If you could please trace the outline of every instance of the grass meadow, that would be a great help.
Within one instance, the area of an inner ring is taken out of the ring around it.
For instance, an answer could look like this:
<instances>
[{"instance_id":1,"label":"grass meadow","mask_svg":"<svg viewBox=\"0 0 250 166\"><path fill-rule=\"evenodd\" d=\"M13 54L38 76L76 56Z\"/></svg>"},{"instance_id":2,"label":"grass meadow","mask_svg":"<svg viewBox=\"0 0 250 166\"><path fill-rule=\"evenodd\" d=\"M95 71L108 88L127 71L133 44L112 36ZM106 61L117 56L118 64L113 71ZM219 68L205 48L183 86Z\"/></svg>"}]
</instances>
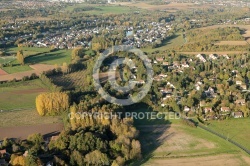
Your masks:
<instances>
[{"instance_id":1,"label":"grass meadow","mask_svg":"<svg viewBox=\"0 0 250 166\"><path fill-rule=\"evenodd\" d=\"M36 96L43 92L47 92L48 91L46 88L39 79L28 81L23 82L19 82L11 83L0 85L0 110L6 111L11 110L30 109L34 109L35 107L35 100Z\"/></svg>"}]
</instances>

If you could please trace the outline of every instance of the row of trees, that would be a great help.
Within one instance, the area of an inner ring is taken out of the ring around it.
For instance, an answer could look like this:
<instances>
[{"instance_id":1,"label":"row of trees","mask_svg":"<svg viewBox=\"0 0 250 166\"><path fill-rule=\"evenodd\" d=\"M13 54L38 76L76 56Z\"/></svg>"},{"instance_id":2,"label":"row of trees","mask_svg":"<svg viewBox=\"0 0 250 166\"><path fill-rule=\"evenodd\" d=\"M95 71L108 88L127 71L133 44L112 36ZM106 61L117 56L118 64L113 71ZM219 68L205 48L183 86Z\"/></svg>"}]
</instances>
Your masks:
<instances>
[{"instance_id":1,"label":"row of trees","mask_svg":"<svg viewBox=\"0 0 250 166\"><path fill-rule=\"evenodd\" d=\"M54 92L52 93L46 93L38 95L36 99L36 107L39 114L39 115L43 116L48 115L58 115L62 113L63 112L67 111L69 107L69 97L66 93L60 92Z\"/></svg>"}]
</instances>

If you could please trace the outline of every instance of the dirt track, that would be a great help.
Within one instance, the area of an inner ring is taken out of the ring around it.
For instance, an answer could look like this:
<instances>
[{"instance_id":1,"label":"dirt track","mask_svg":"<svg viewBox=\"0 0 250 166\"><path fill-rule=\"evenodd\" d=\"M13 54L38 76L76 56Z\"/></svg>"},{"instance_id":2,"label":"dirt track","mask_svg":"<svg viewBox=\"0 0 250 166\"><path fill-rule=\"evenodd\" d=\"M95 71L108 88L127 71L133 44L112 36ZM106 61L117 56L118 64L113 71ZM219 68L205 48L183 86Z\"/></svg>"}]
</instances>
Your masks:
<instances>
[{"instance_id":1,"label":"dirt track","mask_svg":"<svg viewBox=\"0 0 250 166\"><path fill-rule=\"evenodd\" d=\"M30 65L30 67L35 70L33 70L22 72L11 74L1 75L0 73L1 77L0 75L0 81L9 81L14 79L15 78L16 80L20 80L25 76L29 76L33 73L38 74L36 75L40 75L42 72L50 70L55 68L55 66L53 65L40 64L36 64L34 65Z\"/></svg>"},{"instance_id":2,"label":"dirt track","mask_svg":"<svg viewBox=\"0 0 250 166\"><path fill-rule=\"evenodd\" d=\"M56 123L54 124L45 124L30 126L24 126L6 127L0 128L0 140L4 139L5 137L10 138L17 138L26 139L28 135L36 133L40 133L43 135L47 135L52 134L50 135L60 132L63 128L63 124L61 123Z\"/></svg>"}]
</instances>

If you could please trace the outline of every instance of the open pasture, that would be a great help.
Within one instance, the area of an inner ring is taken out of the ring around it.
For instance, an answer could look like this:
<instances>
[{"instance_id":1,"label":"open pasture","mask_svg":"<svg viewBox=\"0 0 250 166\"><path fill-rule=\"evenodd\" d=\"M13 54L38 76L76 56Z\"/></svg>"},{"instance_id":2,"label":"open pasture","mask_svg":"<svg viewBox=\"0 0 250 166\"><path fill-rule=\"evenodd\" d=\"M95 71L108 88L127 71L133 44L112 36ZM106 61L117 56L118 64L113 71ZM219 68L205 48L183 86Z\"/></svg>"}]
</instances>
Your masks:
<instances>
[{"instance_id":1,"label":"open pasture","mask_svg":"<svg viewBox=\"0 0 250 166\"><path fill-rule=\"evenodd\" d=\"M0 110L6 111L10 110L31 108L35 108L35 97L41 93L49 91L46 88L39 79L35 80L23 82L10 83L2 85L0 85Z\"/></svg>"}]
</instances>

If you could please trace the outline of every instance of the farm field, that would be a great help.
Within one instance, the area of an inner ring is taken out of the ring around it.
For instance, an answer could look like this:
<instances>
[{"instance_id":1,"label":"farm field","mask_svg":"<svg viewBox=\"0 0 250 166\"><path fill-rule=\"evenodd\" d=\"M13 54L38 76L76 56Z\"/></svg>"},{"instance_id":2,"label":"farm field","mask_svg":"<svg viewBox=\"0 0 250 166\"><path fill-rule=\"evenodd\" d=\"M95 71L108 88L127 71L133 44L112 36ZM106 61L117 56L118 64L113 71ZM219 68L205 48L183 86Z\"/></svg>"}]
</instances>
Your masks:
<instances>
[{"instance_id":1,"label":"farm field","mask_svg":"<svg viewBox=\"0 0 250 166\"><path fill-rule=\"evenodd\" d=\"M210 166L211 162L215 165L221 165L233 163L238 166L250 164L250 157L243 151L234 145L217 136L210 133L200 128L196 128L183 124L181 119L168 117L165 121L165 119L134 119L134 123L136 127L140 132L139 139L141 143L143 159L141 161L133 163L133 165L155 165L159 164L164 165L181 165L189 166L196 165L196 163L200 163L200 165ZM152 112L144 107L145 108L136 109L131 112ZM246 133L245 138L250 138ZM242 128L246 130L248 131L250 130L246 128ZM245 122L244 125L250 125ZM239 127L244 124L239 124L238 123Z\"/></svg>"},{"instance_id":2,"label":"farm field","mask_svg":"<svg viewBox=\"0 0 250 166\"><path fill-rule=\"evenodd\" d=\"M32 68L27 65L22 65L24 66L15 64L15 66L9 67L3 67L2 69L6 72L10 74L22 72L26 71L33 70Z\"/></svg>"},{"instance_id":3,"label":"farm field","mask_svg":"<svg viewBox=\"0 0 250 166\"><path fill-rule=\"evenodd\" d=\"M0 68L0 76L3 75L9 74Z\"/></svg>"},{"instance_id":4,"label":"farm field","mask_svg":"<svg viewBox=\"0 0 250 166\"><path fill-rule=\"evenodd\" d=\"M113 4L118 4L123 6L136 7L141 9L152 10L166 10L168 12L172 12L170 13L176 12L180 10L184 10L191 9L196 8L194 9L200 8L204 9L205 8L211 7L212 6L208 4L206 5L197 5L193 3L180 3L172 2L168 4L162 5L158 5L150 4L150 2L118 2Z\"/></svg>"},{"instance_id":5,"label":"farm field","mask_svg":"<svg viewBox=\"0 0 250 166\"><path fill-rule=\"evenodd\" d=\"M209 126L208 127L213 130L224 135L225 136L239 143L249 149L250 149L249 139L250 137L250 133L246 131L250 131L250 120L249 118L245 118L243 119L232 119L221 121L211 121Z\"/></svg>"},{"instance_id":6,"label":"farm field","mask_svg":"<svg viewBox=\"0 0 250 166\"><path fill-rule=\"evenodd\" d=\"M7 50L6 52L10 54L15 54L18 52L16 51L22 50L24 54L25 57L36 54L40 53L47 52L51 49L49 48L45 48L29 47L14 47L7 49Z\"/></svg>"},{"instance_id":7,"label":"farm field","mask_svg":"<svg viewBox=\"0 0 250 166\"><path fill-rule=\"evenodd\" d=\"M23 82L9 83L4 85L0 85L0 110L7 111L7 110L22 109L26 109L35 108L35 99L37 95L43 92L47 92L48 91L46 88L39 79Z\"/></svg>"},{"instance_id":8,"label":"farm field","mask_svg":"<svg viewBox=\"0 0 250 166\"><path fill-rule=\"evenodd\" d=\"M0 64L9 63L15 60L16 60L15 56L6 56L4 57L0 57Z\"/></svg>"},{"instance_id":9,"label":"farm field","mask_svg":"<svg viewBox=\"0 0 250 166\"><path fill-rule=\"evenodd\" d=\"M249 44L245 41L222 41L215 43L215 45L245 45Z\"/></svg>"},{"instance_id":10,"label":"farm field","mask_svg":"<svg viewBox=\"0 0 250 166\"><path fill-rule=\"evenodd\" d=\"M11 74L7 74L3 75L0 77L0 81L10 81L14 79L19 80L21 80L24 76L28 76L28 77L32 75L30 74L36 73L34 74L39 75L44 71L51 70L55 68L55 66L54 65L38 64L34 64L36 65L31 65L29 66L32 70L20 72ZM20 68L15 69L17 70Z\"/></svg>"},{"instance_id":11,"label":"farm field","mask_svg":"<svg viewBox=\"0 0 250 166\"><path fill-rule=\"evenodd\" d=\"M22 126L6 127L0 128L0 138L1 140L7 137L8 138L14 138L25 139L30 135L36 133L40 133L45 137L56 135L63 129L63 124L61 123L49 123L45 124L41 123L43 124L38 124L27 126Z\"/></svg>"},{"instance_id":12,"label":"farm field","mask_svg":"<svg viewBox=\"0 0 250 166\"><path fill-rule=\"evenodd\" d=\"M235 146L224 140L206 131L199 128L193 128L185 125L180 122L182 120L170 120L169 124L159 125L137 125L137 127L140 131L140 140L142 145L143 155L145 155L144 160L139 163L141 165L155 165L159 164L164 165L185 165L189 166L199 163L202 165L211 165L211 161L215 165L223 165L226 163L236 165L250 165L250 158L245 153Z\"/></svg>"},{"instance_id":13,"label":"farm field","mask_svg":"<svg viewBox=\"0 0 250 166\"><path fill-rule=\"evenodd\" d=\"M197 52L199 51L195 52L178 52L178 53L190 55L205 54L209 55L210 54L215 54L219 55L222 54L220 55L227 54L230 56L230 54L242 54L247 52L243 51L210 51L206 52L205 50L205 52L203 51Z\"/></svg>"},{"instance_id":14,"label":"farm field","mask_svg":"<svg viewBox=\"0 0 250 166\"><path fill-rule=\"evenodd\" d=\"M118 14L134 12L135 10L130 7L114 5L107 5L109 6L105 5L106 6L102 5L96 5L82 4L79 4L75 5L69 6L64 9L67 11L72 11L76 8L83 8L90 7L94 7L94 9L92 10L83 11L83 13L94 14Z\"/></svg>"},{"instance_id":15,"label":"farm field","mask_svg":"<svg viewBox=\"0 0 250 166\"><path fill-rule=\"evenodd\" d=\"M146 52L153 52L159 50L159 51L163 51L167 49L174 48L174 47L183 45L185 42L185 40L182 35L179 35L171 39L163 41L162 46L157 48L151 49L153 48L142 48L141 50L145 51Z\"/></svg>"},{"instance_id":16,"label":"farm field","mask_svg":"<svg viewBox=\"0 0 250 166\"><path fill-rule=\"evenodd\" d=\"M6 127L25 126L32 125L45 124L57 123L61 122L61 118L57 116L51 116L45 117L39 116L39 115L35 109L29 109L31 110L26 110L8 111L0 112L0 132L2 127Z\"/></svg>"},{"instance_id":17,"label":"farm field","mask_svg":"<svg viewBox=\"0 0 250 166\"><path fill-rule=\"evenodd\" d=\"M78 71L80 72L76 72L64 75L58 76L53 76L51 77L53 81L53 83L64 88L65 89L69 89L77 87L83 87L85 84L84 83L86 79L86 76L85 71Z\"/></svg>"},{"instance_id":18,"label":"farm field","mask_svg":"<svg viewBox=\"0 0 250 166\"><path fill-rule=\"evenodd\" d=\"M32 63L30 64L39 63L53 65L58 64L56 65L61 65L65 62L69 64L71 60L71 50L57 50L57 51L45 53L42 53L42 54L30 57L27 57L25 60L26 63Z\"/></svg>"}]
</instances>

